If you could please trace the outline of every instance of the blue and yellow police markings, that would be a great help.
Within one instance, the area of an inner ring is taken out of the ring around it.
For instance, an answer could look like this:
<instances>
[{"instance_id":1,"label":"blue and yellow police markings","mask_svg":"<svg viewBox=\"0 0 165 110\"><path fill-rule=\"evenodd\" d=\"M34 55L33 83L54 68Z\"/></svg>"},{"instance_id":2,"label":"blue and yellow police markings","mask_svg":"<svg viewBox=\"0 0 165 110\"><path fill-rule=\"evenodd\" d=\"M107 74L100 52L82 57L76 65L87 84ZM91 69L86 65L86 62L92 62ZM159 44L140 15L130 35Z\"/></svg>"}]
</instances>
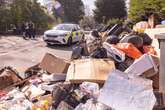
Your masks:
<instances>
[{"instance_id":1,"label":"blue and yellow police markings","mask_svg":"<svg viewBox=\"0 0 165 110\"><path fill-rule=\"evenodd\" d=\"M65 39L67 42L70 36L70 33L67 33L65 37Z\"/></svg>"},{"instance_id":2,"label":"blue and yellow police markings","mask_svg":"<svg viewBox=\"0 0 165 110\"><path fill-rule=\"evenodd\" d=\"M77 32L72 32L72 37L74 41L76 40Z\"/></svg>"},{"instance_id":3,"label":"blue and yellow police markings","mask_svg":"<svg viewBox=\"0 0 165 110\"><path fill-rule=\"evenodd\" d=\"M71 33L67 33L65 37L65 38L67 42L70 36L71 36L73 41L79 41L80 40L82 36L82 32L73 32L70 34Z\"/></svg>"},{"instance_id":4,"label":"blue and yellow police markings","mask_svg":"<svg viewBox=\"0 0 165 110\"><path fill-rule=\"evenodd\" d=\"M77 39L75 40L79 41L82 37L82 32L78 31L80 32L77 32Z\"/></svg>"}]
</instances>

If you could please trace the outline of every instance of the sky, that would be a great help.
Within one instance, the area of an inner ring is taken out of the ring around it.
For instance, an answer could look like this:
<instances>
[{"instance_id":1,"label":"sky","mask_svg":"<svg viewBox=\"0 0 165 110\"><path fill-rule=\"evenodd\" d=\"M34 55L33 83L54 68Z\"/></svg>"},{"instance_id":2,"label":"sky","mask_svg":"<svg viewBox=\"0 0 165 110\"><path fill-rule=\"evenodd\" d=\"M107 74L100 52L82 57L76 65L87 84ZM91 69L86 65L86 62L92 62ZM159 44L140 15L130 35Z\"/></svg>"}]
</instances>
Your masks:
<instances>
[{"instance_id":1,"label":"sky","mask_svg":"<svg viewBox=\"0 0 165 110\"><path fill-rule=\"evenodd\" d=\"M93 3L97 0L82 0L86 9L85 11L86 15L93 15L93 11L91 10L95 9L95 4ZM39 3L43 3L46 4L54 0L37 0L41 2ZM126 0L126 4L128 8L128 2L131 0ZM51 3L50 4L51 6Z\"/></svg>"},{"instance_id":2,"label":"sky","mask_svg":"<svg viewBox=\"0 0 165 110\"><path fill-rule=\"evenodd\" d=\"M90 8L90 12L88 12L88 8L85 12L87 14L93 14L93 11L91 10L95 9L95 4L93 3L97 0L82 0L84 3L84 5L89 7ZM126 7L129 8L129 4L130 0L125 0L126 2Z\"/></svg>"},{"instance_id":3,"label":"sky","mask_svg":"<svg viewBox=\"0 0 165 110\"><path fill-rule=\"evenodd\" d=\"M89 8L85 10L85 13L88 15L92 15L93 13L93 11L91 10L95 9L95 7L94 2L97 0L82 0L84 4L85 8ZM47 10L51 10L52 5L52 1L55 1L53 0L38 0L39 3L41 3L41 5L47 5L45 6L49 9Z\"/></svg>"},{"instance_id":4,"label":"sky","mask_svg":"<svg viewBox=\"0 0 165 110\"><path fill-rule=\"evenodd\" d=\"M95 9L95 7L94 2L97 0L82 0L85 6L86 8L86 6L90 8L86 10L86 14L93 14L93 11L91 10ZM90 12L87 11L90 10Z\"/></svg>"}]
</instances>

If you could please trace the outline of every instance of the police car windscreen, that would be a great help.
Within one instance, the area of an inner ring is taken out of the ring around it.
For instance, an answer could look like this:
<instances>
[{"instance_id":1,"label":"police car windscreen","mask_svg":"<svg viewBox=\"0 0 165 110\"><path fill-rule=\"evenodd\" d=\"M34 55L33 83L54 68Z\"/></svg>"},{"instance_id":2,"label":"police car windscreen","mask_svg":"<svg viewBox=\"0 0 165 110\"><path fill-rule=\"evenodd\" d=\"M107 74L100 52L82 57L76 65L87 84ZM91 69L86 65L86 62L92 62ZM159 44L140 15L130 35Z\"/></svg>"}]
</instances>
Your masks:
<instances>
[{"instance_id":1,"label":"police car windscreen","mask_svg":"<svg viewBox=\"0 0 165 110\"><path fill-rule=\"evenodd\" d=\"M74 27L74 25L66 24L62 24L58 25L53 29L58 30L71 31L72 31L72 30Z\"/></svg>"}]
</instances>

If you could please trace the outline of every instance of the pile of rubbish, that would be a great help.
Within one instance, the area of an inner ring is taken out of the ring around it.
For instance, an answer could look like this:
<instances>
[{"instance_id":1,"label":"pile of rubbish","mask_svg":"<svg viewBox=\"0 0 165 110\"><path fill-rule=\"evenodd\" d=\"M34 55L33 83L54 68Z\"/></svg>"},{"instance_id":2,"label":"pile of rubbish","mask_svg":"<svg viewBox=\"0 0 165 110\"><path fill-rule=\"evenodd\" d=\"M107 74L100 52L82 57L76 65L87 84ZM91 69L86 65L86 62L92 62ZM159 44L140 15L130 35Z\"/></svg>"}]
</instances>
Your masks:
<instances>
[{"instance_id":1,"label":"pile of rubbish","mask_svg":"<svg viewBox=\"0 0 165 110\"><path fill-rule=\"evenodd\" d=\"M24 78L20 77L17 71L10 67L5 67L0 70L0 110L164 110L163 101L163 95L159 91L159 58L152 45L152 40L146 33L137 33L133 32L124 26L116 25L110 29L106 29L102 32L92 31L90 35L83 39L80 44L73 49L72 60L70 61L65 60L51 54L47 53L41 62L33 67L27 69L24 74ZM120 31L125 29L128 31L126 32Z\"/></svg>"}]
</instances>

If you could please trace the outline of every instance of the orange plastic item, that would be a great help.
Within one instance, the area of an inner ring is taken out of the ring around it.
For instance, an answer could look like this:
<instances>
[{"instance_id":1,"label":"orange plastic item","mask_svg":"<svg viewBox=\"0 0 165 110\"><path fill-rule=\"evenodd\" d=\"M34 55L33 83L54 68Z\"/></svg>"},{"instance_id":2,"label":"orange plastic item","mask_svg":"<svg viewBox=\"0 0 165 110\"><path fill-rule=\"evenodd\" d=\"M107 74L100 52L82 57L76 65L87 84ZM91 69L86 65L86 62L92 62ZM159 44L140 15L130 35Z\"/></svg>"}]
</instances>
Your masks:
<instances>
[{"instance_id":1,"label":"orange plastic item","mask_svg":"<svg viewBox=\"0 0 165 110\"><path fill-rule=\"evenodd\" d=\"M143 46L143 49L144 53L152 54L153 55L157 55L157 53L154 47L152 46Z\"/></svg>"},{"instance_id":2,"label":"orange plastic item","mask_svg":"<svg viewBox=\"0 0 165 110\"><path fill-rule=\"evenodd\" d=\"M119 44L115 45L116 48L122 51L127 55L132 58L137 59L141 57L142 55L142 54L133 44L129 43L117 43Z\"/></svg>"}]
</instances>

